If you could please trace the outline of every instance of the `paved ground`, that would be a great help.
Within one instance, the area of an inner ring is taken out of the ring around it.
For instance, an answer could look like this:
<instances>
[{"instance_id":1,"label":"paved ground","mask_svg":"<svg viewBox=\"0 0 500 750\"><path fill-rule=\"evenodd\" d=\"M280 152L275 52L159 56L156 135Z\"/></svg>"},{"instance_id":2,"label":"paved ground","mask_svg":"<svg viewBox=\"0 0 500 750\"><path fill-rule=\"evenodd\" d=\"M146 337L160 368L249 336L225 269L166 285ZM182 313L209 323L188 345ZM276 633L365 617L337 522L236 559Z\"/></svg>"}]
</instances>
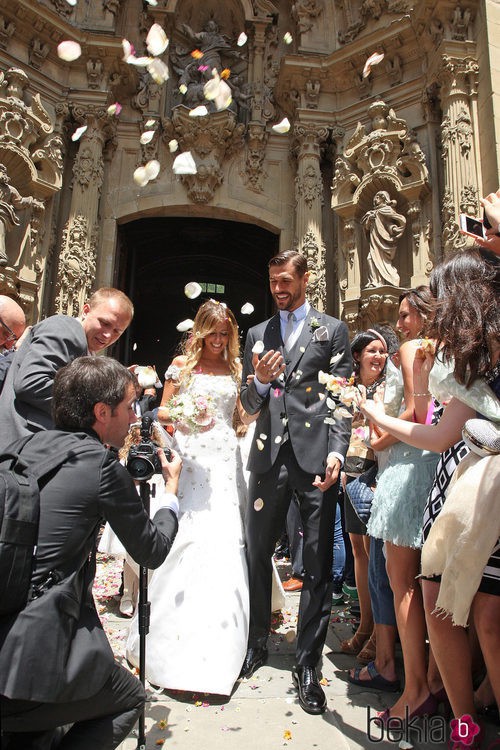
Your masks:
<instances>
[{"instance_id":1,"label":"paved ground","mask_svg":"<svg viewBox=\"0 0 500 750\"><path fill-rule=\"evenodd\" d=\"M322 671L328 703L328 710L321 716L310 716L300 708L291 679L291 668L293 664L295 626L299 594L287 594L287 608L275 622L276 631L270 636L270 661L249 680L237 684L232 696L228 698L150 689L150 699L146 711L147 750L163 746L177 750L276 750L283 747L299 750L354 750L360 748L406 748L444 750L449 744L437 741L446 722L436 719L420 722L419 729L406 738L394 736L390 741L381 738L380 731L372 726L371 739L367 734L368 711L375 712L394 702L394 695L352 686L346 681L346 669L357 664L354 658L338 653L340 641L352 634L352 626L346 605L333 608L329 633L323 654ZM101 558L96 589L100 612L117 657L121 658L128 620L120 615L117 602L112 596L118 592L120 564ZM500 736L496 727L488 724L488 741L483 747L500 748ZM131 736L120 746L120 750L135 750L138 740ZM288 565L280 565L280 574L286 578Z\"/></svg>"}]
</instances>

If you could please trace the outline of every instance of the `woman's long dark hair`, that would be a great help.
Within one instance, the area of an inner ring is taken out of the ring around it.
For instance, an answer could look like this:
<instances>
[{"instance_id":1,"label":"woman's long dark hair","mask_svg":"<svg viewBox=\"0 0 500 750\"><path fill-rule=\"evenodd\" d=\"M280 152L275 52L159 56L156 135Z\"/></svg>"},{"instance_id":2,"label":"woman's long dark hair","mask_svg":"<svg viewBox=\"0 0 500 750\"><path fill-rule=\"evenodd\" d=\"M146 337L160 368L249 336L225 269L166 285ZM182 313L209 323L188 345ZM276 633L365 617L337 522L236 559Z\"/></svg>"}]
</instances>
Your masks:
<instances>
[{"instance_id":1,"label":"woman's long dark hair","mask_svg":"<svg viewBox=\"0 0 500 750\"><path fill-rule=\"evenodd\" d=\"M453 356L455 364L454 374L458 382L468 387L477 379L484 376L491 367L491 353L500 344L500 313L499 302L500 280L500 264L480 253L479 249L462 250L447 257L432 271L430 278L430 288L435 300L435 313L427 334L438 341L446 362Z\"/></svg>"}]
</instances>

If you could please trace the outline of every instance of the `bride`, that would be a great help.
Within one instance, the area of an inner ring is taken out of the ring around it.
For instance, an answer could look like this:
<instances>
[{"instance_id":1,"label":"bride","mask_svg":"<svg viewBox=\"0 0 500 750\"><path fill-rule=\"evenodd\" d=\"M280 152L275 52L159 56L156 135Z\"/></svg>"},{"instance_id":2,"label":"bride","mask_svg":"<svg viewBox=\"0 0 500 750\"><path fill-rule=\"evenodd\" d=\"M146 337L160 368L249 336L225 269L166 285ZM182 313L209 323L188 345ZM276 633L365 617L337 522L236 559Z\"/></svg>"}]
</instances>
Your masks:
<instances>
[{"instance_id":1,"label":"bride","mask_svg":"<svg viewBox=\"0 0 500 750\"><path fill-rule=\"evenodd\" d=\"M237 679L246 653L249 615L248 584L241 513L244 503L246 489L233 421L235 406L244 424L252 420L242 408L238 396L241 371L237 323L232 312L223 304L210 300L201 305L196 315L192 332L184 346L184 354L175 358L167 370L163 396L158 416L161 422L174 422L183 465L178 494L180 506L179 529L174 545L162 566L154 572L149 587L151 617L146 649L146 680L164 688L230 695ZM127 646L127 657L132 664L139 665L139 636L136 616L131 624Z\"/></svg>"}]
</instances>

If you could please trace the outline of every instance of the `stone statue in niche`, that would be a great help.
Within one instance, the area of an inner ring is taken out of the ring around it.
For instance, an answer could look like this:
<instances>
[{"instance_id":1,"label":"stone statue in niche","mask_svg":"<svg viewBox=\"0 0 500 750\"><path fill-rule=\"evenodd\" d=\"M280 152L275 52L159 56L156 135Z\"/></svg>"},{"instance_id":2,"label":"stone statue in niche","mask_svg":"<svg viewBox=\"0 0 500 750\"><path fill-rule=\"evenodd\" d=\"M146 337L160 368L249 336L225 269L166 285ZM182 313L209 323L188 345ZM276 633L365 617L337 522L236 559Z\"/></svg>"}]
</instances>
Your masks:
<instances>
[{"instance_id":1,"label":"stone statue in niche","mask_svg":"<svg viewBox=\"0 0 500 750\"><path fill-rule=\"evenodd\" d=\"M21 196L15 187L11 185L6 168L3 164L0 164L0 266L7 266L8 262L8 258L6 250L6 234L15 226L19 226L20 221L14 209L22 209L29 206L34 206L42 209L44 204L30 196L25 198Z\"/></svg>"},{"instance_id":2,"label":"stone statue in niche","mask_svg":"<svg viewBox=\"0 0 500 750\"><path fill-rule=\"evenodd\" d=\"M178 33L188 42L187 46L175 45L170 54L170 61L174 70L178 75L178 88L182 95L181 103L188 108L193 108L203 103L211 111L215 110L213 103L205 101L203 87L212 77L212 72L215 68L219 74L226 68L231 71L227 82L233 92L233 110L239 110L247 100L251 98L251 93L247 91L242 76L243 69L247 67L247 63L240 53L225 35L221 33L219 24L211 17L199 32L195 32L189 25L184 23L180 25ZM194 60L192 54L196 49L198 52Z\"/></svg>"},{"instance_id":3,"label":"stone statue in niche","mask_svg":"<svg viewBox=\"0 0 500 750\"><path fill-rule=\"evenodd\" d=\"M393 264L398 241L404 232L406 225L406 218L395 211L396 201L390 199L388 191L380 191L375 194L373 201L373 209L366 212L362 218L363 225L369 237L369 252L367 257L368 265L368 276L367 287L376 287L387 284L399 287L400 279L399 275Z\"/></svg>"}]
</instances>

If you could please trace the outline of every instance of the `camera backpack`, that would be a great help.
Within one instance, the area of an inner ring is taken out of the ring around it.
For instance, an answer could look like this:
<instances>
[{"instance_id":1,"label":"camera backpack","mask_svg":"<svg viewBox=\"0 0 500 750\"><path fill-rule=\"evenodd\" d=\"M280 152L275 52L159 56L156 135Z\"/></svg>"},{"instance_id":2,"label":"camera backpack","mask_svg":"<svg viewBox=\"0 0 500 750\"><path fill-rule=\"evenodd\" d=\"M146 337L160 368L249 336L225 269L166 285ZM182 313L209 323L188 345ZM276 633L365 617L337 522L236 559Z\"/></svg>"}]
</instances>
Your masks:
<instances>
[{"instance_id":1,"label":"camera backpack","mask_svg":"<svg viewBox=\"0 0 500 750\"><path fill-rule=\"evenodd\" d=\"M68 455L58 455L50 458L36 466L28 466L20 454L25 445L34 436L30 435L12 445L11 450L0 455L0 617L13 614L23 609L30 598L31 580L36 560L40 505L40 488L47 477L67 460Z\"/></svg>"}]
</instances>

